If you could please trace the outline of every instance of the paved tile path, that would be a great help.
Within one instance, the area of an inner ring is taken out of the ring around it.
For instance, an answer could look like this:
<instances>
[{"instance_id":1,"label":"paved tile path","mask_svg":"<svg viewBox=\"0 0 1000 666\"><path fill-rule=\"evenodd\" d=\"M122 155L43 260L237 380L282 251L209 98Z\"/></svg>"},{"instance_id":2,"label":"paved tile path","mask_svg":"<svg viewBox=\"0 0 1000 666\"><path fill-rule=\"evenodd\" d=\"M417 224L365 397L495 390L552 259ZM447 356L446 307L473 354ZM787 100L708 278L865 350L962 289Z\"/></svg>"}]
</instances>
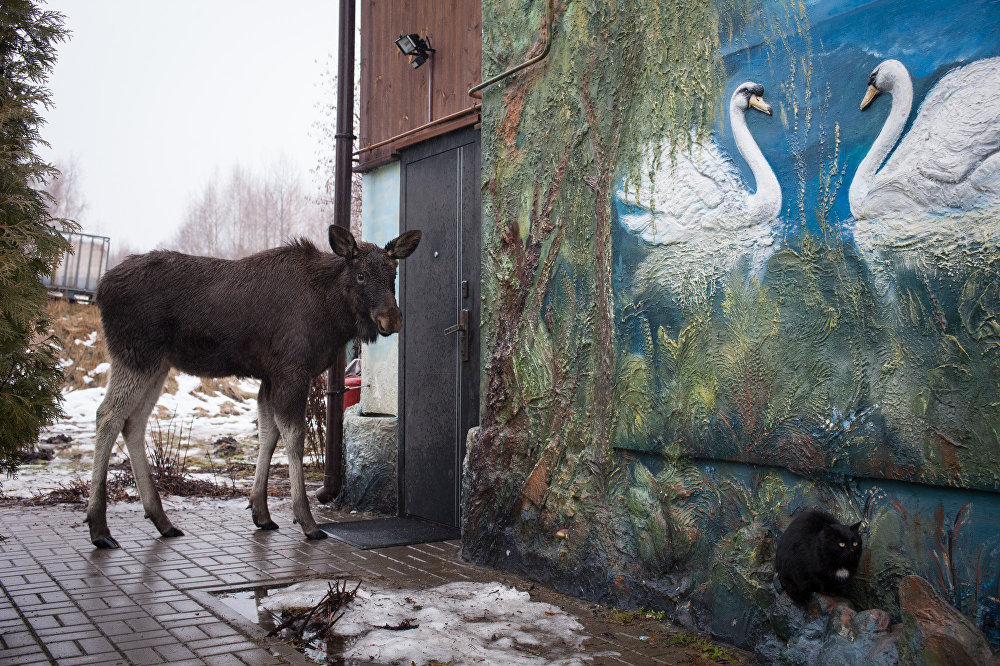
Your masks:
<instances>
[{"instance_id":1,"label":"paved tile path","mask_svg":"<svg viewBox=\"0 0 1000 666\"><path fill-rule=\"evenodd\" d=\"M272 513L283 529L273 532L254 530L244 500L187 499L182 510L165 502L168 513L186 536L170 540L159 539L151 523L143 519L141 505L120 503L109 507L109 524L122 549L96 551L90 543L81 507L26 507L14 504L0 505L0 664L258 664L303 663L301 655L282 643L264 637L264 631L242 619L206 592L343 575L420 589L454 581L498 581L527 590L530 584L519 578L465 563L458 556L458 541L362 551L331 538L316 542L306 541L292 521L288 501L272 500ZM590 635L584 647L597 656L592 663L679 663L677 648L638 639L645 629L618 626L596 619L587 603L540 588L532 589L532 598L557 604L578 617ZM319 522L357 518L313 505Z\"/></svg>"}]
</instances>

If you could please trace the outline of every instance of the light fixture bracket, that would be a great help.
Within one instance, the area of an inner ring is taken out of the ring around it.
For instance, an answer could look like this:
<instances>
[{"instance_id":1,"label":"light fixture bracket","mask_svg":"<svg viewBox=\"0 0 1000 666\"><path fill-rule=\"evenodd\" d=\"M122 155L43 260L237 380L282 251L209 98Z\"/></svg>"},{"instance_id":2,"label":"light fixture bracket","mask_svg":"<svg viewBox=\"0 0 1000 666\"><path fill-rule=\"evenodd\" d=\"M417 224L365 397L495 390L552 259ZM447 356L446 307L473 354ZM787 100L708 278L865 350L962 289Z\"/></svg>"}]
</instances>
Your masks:
<instances>
[{"instance_id":1,"label":"light fixture bracket","mask_svg":"<svg viewBox=\"0 0 1000 666\"><path fill-rule=\"evenodd\" d=\"M410 58L410 63L413 68L417 68L423 64L435 51L430 45L428 36L421 37L416 32L411 34L401 35L395 41L396 46L399 48L400 52Z\"/></svg>"}]
</instances>

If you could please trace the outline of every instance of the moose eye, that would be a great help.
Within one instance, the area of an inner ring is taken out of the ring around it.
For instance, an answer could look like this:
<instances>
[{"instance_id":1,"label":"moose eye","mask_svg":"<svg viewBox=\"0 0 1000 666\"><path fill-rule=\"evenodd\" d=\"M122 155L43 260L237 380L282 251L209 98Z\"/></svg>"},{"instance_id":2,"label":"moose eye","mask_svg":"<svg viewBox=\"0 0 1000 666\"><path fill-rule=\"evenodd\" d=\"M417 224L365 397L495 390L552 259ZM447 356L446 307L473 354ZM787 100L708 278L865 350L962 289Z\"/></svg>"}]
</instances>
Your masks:
<instances>
[{"instance_id":1,"label":"moose eye","mask_svg":"<svg viewBox=\"0 0 1000 666\"><path fill-rule=\"evenodd\" d=\"M840 542L839 545L839 547L843 548L847 546L846 545L844 542Z\"/></svg>"},{"instance_id":2,"label":"moose eye","mask_svg":"<svg viewBox=\"0 0 1000 666\"><path fill-rule=\"evenodd\" d=\"M363 283L365 281L365 277L364 273L358 273L356 277L356 278L359 283Z\"/></svg>"}]
</instances>

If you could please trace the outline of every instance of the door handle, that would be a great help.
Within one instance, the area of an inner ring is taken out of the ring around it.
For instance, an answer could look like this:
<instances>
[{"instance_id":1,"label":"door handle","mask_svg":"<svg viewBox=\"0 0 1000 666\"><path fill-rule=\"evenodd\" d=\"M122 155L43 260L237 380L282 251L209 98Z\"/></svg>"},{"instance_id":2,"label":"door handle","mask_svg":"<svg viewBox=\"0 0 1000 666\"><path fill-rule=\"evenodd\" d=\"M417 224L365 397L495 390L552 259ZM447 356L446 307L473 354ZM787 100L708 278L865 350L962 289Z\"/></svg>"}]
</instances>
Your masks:
<instances>
[{"instance_id":1,"label":"door handle","mask_svg":"<svg viewBox=\"0 0 1000 666\"><path fill-rule=\"evenodd\" d=\"M469 361L469 309L462 309L459 313L459 322L443 330L444 335L449 335L457 332L460 333L460 345L461 361Z\"/></svg>"}]
</instances>

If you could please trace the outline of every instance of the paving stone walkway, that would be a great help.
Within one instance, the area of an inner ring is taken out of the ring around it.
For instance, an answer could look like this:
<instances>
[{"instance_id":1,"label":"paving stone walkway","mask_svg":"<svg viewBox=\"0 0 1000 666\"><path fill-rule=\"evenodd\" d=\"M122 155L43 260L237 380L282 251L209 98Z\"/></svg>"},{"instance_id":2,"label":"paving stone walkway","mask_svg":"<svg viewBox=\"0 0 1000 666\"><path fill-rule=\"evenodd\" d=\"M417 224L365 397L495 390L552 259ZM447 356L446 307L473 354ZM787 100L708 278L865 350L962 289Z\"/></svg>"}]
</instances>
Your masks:
<instances>
[{"instance_id":1,"label":"paving stone walkway","mask_svg":"<svg viewBox=\"0 0 1000 666\"><path fill-rule=\"evenodd\" d=\"M185 532L184 538L160 539L137 503L120 503L109 506L109 523L121 549L97 550L92 547L80 507L29 507L8 503L0 507L0 664L260 664L305 663L300 653L273 639L208 593L325 577L346 576L421 589L455 581L502 582L531 592L533 599L555 603L578 617L591 637L583 645L594 657L591 663L685 663L677 649L639 635L651 633L649 627L625 627L598 619L586 602L558 594L514 576L462 562L457 541L362 551L334 539L307 542L292 521L288 500L271 500L272 513L282 528L277 531L254 530L244 500L188 499L180 506L164 503L175 524ZM318 522L352 520L358 517L313 505Z\"/></svg>"}]
</instances>

